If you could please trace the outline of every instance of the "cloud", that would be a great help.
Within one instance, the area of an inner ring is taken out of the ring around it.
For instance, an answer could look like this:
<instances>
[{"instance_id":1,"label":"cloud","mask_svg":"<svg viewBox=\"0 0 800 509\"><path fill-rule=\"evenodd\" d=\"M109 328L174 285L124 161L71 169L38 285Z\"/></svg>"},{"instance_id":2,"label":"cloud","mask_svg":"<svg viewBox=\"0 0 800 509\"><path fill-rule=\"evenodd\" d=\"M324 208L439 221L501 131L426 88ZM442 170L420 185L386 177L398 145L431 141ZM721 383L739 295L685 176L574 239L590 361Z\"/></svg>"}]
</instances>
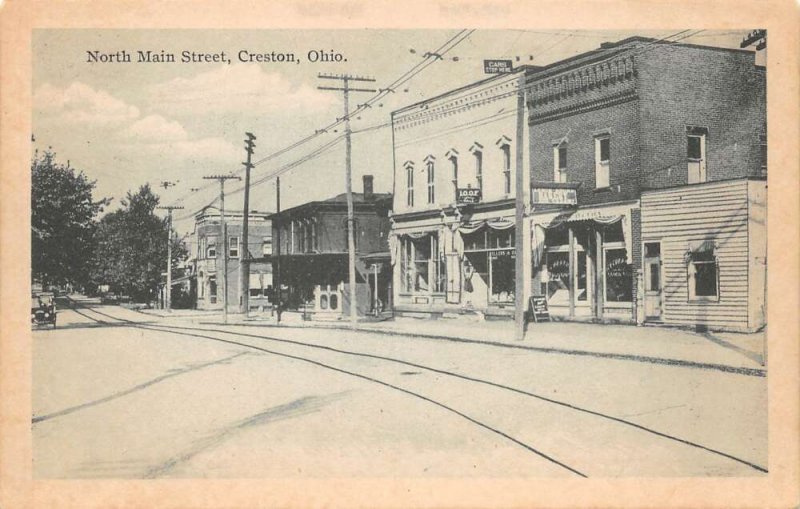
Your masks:
<instances>
[{"instance_id":1,"label":"cloud","mask_svg":"<svg viewBox=\"0 0 800 509\"><path fill-rule=\"evenodd\" d=\"M242 156L242 151L239 147L220 137L207 137L205 138L178 140L152 144L140 147L142 149L170 160L181 167L198 162L207 163L224 164L236 168Z\"/></svg>"},{"instance_id":2,"label":"cloud","mask_svg":"<svg viewBox=\"0 0 800 509\"><path fill-rule=\"evenodd\" d=\"M151 106L153 110L175 115L180 115L196 113L199 108L208 113L218 114L247 112L252 113L264 113L289 110L308 111L324 111L336 102L335 95L322 92L306 84L295 85L279 72L265 72L259 64L236 64L221 66L210 71L201 73L191 78L178 78L153 86L149 89Z\"/></svg>"},{"instance_id":3,"label":"cloud","mask_svg":"<svg viewBox=\"0 0 800 509\"><path fill-rule=\"evenodd\" d=\"M41 85L35 92L33 98L34 109L45 116L61 122L105 127L123 124L139 117L140 113L138 108L114 97L106 91L95 89L88 85L77 81L64 88L60 88L47 84Z\"/></svg>"},{"instance_id":4,"label":"cloud","mask_svg":"<svg viewBox=\"0 0 800 509\"><path fill-rule=\"evenodd\" d=\"M137 120L120 133L122 137L128 137L134 140L159 142L168 141L180 141L189 139L188 134L182 125L176 121L170 121L159 115L149 115Z\"/></svg>"}]
</instances>

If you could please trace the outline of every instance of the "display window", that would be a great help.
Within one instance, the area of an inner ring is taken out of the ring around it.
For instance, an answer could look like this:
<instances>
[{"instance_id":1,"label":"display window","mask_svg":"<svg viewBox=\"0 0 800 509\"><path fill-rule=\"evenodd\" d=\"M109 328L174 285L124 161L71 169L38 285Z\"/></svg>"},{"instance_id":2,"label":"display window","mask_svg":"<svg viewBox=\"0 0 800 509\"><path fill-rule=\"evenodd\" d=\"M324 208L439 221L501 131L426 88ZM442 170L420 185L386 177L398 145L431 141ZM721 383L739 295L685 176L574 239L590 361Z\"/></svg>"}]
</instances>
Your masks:
<instances>
[{"instance_id":1,"label":"display window","mask_svg":"<svg viewBox=\"0 0 800 509\"><path fill-rule=\"evenodd\" d=\"M405 293L441 293L445 292L446 272L444 260L439 259L438 234L428 234L415 238L407 236L403 238L401 246L401 272L402 288Z\"/></svg>"}]
</instances>

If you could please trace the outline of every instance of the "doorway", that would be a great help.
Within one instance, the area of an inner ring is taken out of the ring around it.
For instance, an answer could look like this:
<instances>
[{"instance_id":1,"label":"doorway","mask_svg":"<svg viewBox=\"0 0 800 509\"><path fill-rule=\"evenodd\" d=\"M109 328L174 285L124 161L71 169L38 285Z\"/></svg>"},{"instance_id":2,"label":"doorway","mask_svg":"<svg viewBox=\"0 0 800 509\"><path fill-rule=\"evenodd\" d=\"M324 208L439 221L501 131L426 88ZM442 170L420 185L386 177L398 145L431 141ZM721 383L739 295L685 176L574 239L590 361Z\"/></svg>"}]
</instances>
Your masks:
<instances>
[{"instance_id":1,"label":"doorway","mask_svg":"<svg viewBox=\"0 0 800 509\"><path fill-rule=\"evenodd\" d=\"M662 277L661 242L644 242L644 305L645 319L651 321L660 321L663 313L663 298L662 294L663 282Z\"/></svg>"}]
</instances>

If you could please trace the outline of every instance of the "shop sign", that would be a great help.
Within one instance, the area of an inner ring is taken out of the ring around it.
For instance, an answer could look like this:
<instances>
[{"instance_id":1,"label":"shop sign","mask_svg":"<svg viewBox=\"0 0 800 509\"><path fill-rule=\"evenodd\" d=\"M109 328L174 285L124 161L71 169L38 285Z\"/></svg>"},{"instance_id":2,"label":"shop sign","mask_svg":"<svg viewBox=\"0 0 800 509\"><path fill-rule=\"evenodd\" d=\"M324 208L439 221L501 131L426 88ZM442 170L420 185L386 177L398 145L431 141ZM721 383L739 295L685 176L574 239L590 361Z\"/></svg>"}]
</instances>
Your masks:
<instances>
[{"instance_id":1,"label":"shop sign","mask_svg":"<svg viewBox=\"0 0 800 509\"><path fill-rule=\"evenodd\" d=\"M457 193L457 204L476 204L481 202L482 194L480 188L458 188Z\"/></svg>"},{"instance_id":2,"label":"shop sign","mask_svg":"<svg viewBox=\"0 0 800 509\"><path fill-rule=\"evenodd\" d=\"M513 65L512 60L484 60L484 70L485 74L493 74L508 73L513 72Z\"/></svg>"},{"instance_id":3,"label":"shop sign","mask_svg":"<svg viewBox=\"0 0 800 509\"><path fill-rule=\"evenodd\" d=\"M529 317L533 318L534 322L550 321L550 318L546 296L532 296L529 298L528 311Z\"/></svg>"},{"instance_id":4,"label":"shop sign","mask_svg":"<svg viewBox=\"0 0 800 509\"><path fill-rule=\"evenodd\" d=\"M559 188L532 188L532 202L534 205L541 204L568 205L577 205L577 193L575 189Z\"/></svg>"},{"instance_id":5,"label":"shop sign","mask_svg":"<svg viewBox=\"0 0 800 509\"><path fill-rule=\"evenodd\" d=\"M516 252L514 248L509 248L507 249L501 249L489 251L489 255L491 259L494 259L508 257L515 258L515 252Z\"/></svg>"}]
</instances>

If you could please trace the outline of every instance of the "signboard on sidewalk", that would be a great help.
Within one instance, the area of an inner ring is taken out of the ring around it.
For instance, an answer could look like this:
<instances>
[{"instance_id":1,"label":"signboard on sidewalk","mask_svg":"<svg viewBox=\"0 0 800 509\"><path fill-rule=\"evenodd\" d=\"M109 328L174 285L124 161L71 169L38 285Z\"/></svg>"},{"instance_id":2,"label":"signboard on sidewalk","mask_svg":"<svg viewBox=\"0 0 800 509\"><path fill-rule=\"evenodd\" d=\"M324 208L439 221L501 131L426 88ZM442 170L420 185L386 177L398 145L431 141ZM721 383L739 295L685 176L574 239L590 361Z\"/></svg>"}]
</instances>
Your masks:
<instances>
[{"instance_id":1,"label":"signboard on sidewalk","mask_svg":"<svg viewBox=\"0 0 800 509\"><path fill-rule=\"evenodd\" d=\"M475 204L480 203L482 195L480 188L457 188L457 204Z\"/></svg>"},{"instance_id":2,"label":"signboard on sidewalk","mask_svg":"<svg viewBox=\"0 0 800 509\"><path fill-rule=\"evenodd\" d=\"M546 296L531 296L529 299L528 311L529 315L536 323L544 321L551 321L547 304Z\"/></svg>"},{"instance_id":3,"label":"signboard on sidewalk","mask_svg":"<svg viewBox=\"0 0 800 509\"><path fill-rule=\"evenodd\" d=\"M493 74L508 73L513 72L513 65L512 60L484 60L484 72L487 74Z\"/></svg>"}]
</instances>

